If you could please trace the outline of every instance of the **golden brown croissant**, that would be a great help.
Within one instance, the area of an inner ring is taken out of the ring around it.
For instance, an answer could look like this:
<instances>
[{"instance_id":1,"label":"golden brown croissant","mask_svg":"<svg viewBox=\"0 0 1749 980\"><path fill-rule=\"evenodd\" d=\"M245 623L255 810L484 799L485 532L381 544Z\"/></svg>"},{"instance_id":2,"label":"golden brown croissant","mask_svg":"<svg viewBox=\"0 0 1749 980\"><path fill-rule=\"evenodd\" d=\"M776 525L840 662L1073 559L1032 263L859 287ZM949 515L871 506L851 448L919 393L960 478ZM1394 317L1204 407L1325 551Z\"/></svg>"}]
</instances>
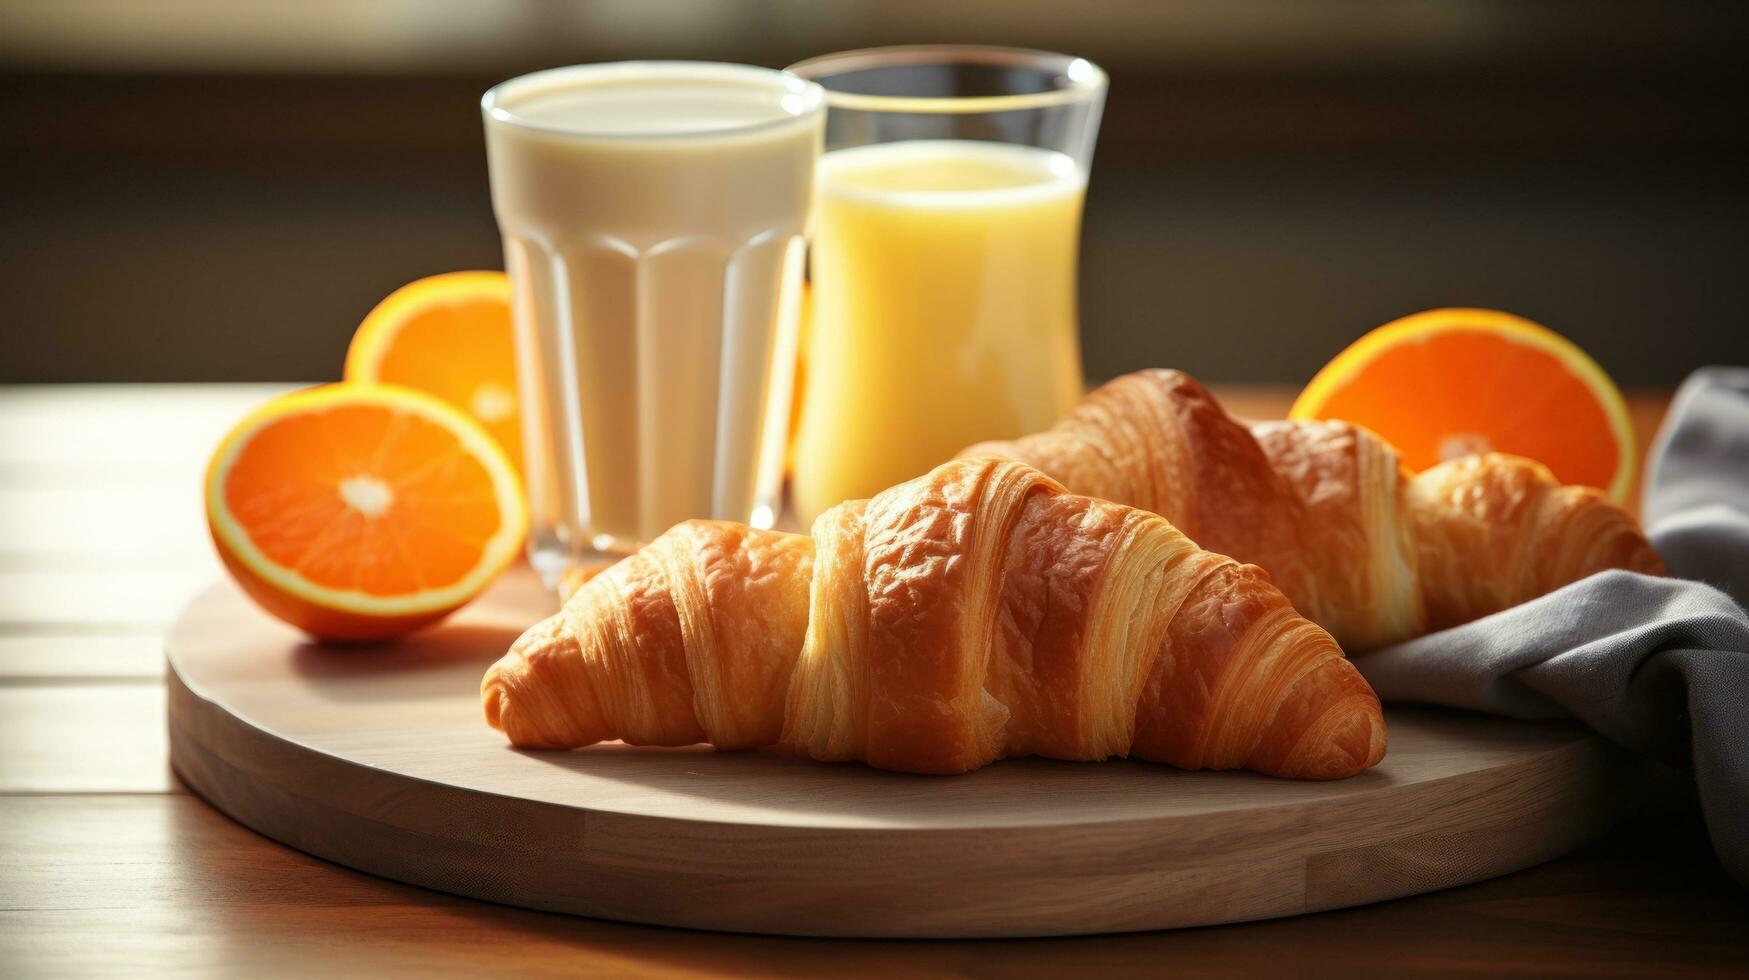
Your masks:
<instances>
[{"instance_id":1,"label":"golden brown croissant","mask_svg":"<svg viewBox=\"0 0 1749 980\"><path fill-rule=\"evenodd\" d=\"M726 522L688 521L581 586L557 615L531 628L485 676L482 693L487 720L519 746L562 748L616 738L635 744L749 747L781 743L815 760L864 760L877 767L923 773L961 773L1008 755L1090 760L1126 755L1188 768L1243 769L1296 778L1343 778L1379 762L1386 734L1378 699L1325 631L1300 616L1261 570L1198 548L1164 519L1145 511L1067 492L1057 482L1018 462L984 458L955 461L868 500L841 504L817 519L811 536L757 530Z\"/></svg>"},{"instance_id":2,"label":"golden brown croissant","mask_svg":"<svg viewBox=\"0 0 1749 980\"><path fill-rule=\"evenodd\" d=\"M1052 429L1016 441L973 445L964 455L998 455L1027 462L1079 492L1158 512L1205 548L1262 566L1296 607L1353 651L1372 648L1498 612L1604 569L1618 568L1663 575L1663 565L1631 517L1594 489L1561 485L1540 463L1493 453L1447 462L1410 477L1391 446L1363 427L1344 422L1278 421L1246 425L1232 419L1199 383L1179 371L1148 370L1121 377L1091 393Z\"/></svg>"}]
</instances>

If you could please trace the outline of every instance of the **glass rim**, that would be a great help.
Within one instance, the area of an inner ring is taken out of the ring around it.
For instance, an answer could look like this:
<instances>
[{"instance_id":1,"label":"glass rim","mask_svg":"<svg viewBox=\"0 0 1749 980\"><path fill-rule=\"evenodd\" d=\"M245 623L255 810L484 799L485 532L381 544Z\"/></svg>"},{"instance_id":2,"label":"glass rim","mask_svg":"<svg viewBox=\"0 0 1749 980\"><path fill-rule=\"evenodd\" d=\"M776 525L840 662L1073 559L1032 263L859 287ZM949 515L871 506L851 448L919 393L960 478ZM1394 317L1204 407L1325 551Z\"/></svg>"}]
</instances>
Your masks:
<instances>
[{"instance_id":1,"label":"glass rim","mask_svg":"<svg viewBox=\"0 0 1749 980\"><path fill-rule=\"evenodd\" d=\"M827 107L862 111L931 114L1013 111L1072 104L1097 98L1108 86L1108 76L1101 67L1084 58L1036 49L983 45L919 44L864 48L812 57L788 66L784 71L823 86ZM955 63L1039 68L1069 79L1070 85L1044 92L978 96L888 96L838 91L821 81L822 73L838 74L869 68L951 64Z\"/></svg>"},{"instance_id":2,"label":"glass rim","mask_svg":"<svg viewBox=\"0 0 1749 980\"><path fill-rule=\"evenodd\" d=\"M824 112L826 90L818 83L781 69L722 62L674 60L632 60L626 61L589 63L544 69L519 75L491 86L481 97L481 111L492 121L522 129L563 137L640 140L731 137L794 124ZM669 79L737 79L772 84L772 92L782 98L793 94L804 100L800 109L773 118L729 127L687 128L659 132L592 129L539 122L518 114L506 101L515 89L545 81L599 80L618 75L635 75L641 72L666 73Z\"/></svg>"}]
</instances>

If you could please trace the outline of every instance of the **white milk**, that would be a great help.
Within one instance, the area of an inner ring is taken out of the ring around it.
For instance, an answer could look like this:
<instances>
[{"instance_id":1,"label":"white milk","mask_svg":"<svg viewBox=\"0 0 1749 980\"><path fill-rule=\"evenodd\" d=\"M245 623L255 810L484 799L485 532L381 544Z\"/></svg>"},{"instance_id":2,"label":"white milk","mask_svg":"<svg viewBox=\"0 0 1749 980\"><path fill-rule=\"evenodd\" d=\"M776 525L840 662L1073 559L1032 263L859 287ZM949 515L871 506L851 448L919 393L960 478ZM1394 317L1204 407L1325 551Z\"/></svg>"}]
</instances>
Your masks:
<instances>
[{"instance_id":1,"label":"white milk","mask_svg":"<svg viewBox=\"0 0 1749 980\"><path fill-rule=\"evenodd\" d=\"M815 160L821 145L824 102L819 87L777 72L741 66L650 62L564 68L525 76L495 87L483 100L493 201L513 282L533 526L530 550L543 570L590 547L607 550L633 547L686 518L716 517L770 525L778 503L795 345L796 315Z\"/></svg>"}]
</instances>

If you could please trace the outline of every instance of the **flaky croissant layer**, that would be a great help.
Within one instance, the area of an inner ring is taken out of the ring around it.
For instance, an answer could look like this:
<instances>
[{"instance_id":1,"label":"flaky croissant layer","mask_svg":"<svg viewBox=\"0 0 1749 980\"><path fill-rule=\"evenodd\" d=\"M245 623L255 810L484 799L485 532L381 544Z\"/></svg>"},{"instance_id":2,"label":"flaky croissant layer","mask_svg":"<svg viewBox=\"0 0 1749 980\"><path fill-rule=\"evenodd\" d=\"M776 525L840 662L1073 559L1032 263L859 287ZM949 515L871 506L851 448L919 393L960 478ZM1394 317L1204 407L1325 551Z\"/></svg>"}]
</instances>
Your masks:
<instances>
[{"instance_id":1,"label":"flaky croissant layer","mask_svg":"<svg viewBox=\"0 0 1749 980\"><path fill-rule=\"evenodd\" d=\"M1230 417L1201 385L1180 371L1148 370L1121 377L1092 392L1052 429L1008 442L978 444L966 456L997 455L1029 463L1076 491L1160 513L1203 547L1263 567L1299 611L1331 632L1351 653L1393 643L1509 608L1599 571L1618 568L1664 575L1662 563L1631 516L1593 489L1561 485L1542 465L1522 458L1490 453L1445 463L1410 477L1393 447L1363 427L1344 422L1278 421L1246 425Z\"/></svg>"},{"instance_id":2,"label":"flaky croissant layer","mask_svg":"<svg viewBox=\"0 0 1749 980\"><path fill-rule=\"evenodd\" d=\"M635 744L749 747L780 743L817 760L861 760L883 768L924 773L962 773L1004 756L1038 755L1075 761L1127 755L1187 768L1243 769L1298 778L1341 778L1376 764L1385 752L1385 729L1377 698L1325 631L1299 615L1262 570L1198 548L1165 519L1146 511L1074 494L1028 465L988 457L957 460L867 501L846 502L821 516L808 537L719 522L689 521L582 586L558 614L529 630L487 674L481 687L487 720L520 746L564 748L617 738Z\"/></svg>"}]
</instances>

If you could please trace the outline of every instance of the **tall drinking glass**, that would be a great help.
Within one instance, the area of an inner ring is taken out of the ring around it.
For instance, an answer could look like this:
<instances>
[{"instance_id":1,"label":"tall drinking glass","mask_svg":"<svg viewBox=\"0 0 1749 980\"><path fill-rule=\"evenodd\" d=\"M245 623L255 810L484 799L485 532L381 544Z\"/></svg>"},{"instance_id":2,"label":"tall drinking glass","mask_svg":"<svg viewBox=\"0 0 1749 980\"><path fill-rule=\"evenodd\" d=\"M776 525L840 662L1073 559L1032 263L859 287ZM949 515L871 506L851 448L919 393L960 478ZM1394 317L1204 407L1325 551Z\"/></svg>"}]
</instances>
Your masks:
<instances>
[{"instance_id":1,"label":"tall drinking glass","mask_svg":"<svg viewBox=\"0 0 1749 980\"><path fill-rule=\"evenodd\" d=\"M1082 383L1077 314L1077 253L1084 193L1107 82L1103 71L1083 58L1019 49L931 45L854 51L800 62L789 71L824 85L828 107L825 150L817 175L816 227L809 261L814 311L792 474L797 515L806 522L840 500L861 498L926 471L972 443L1046 428L1080 396Z\"/></svg>"},{"instance_id":2,"label":"tall drinking glass","mask_svg":"<svg viewBox=\"0 0 1749 980\"><path fill-rule=\"evenodd\" d=\"M512 282L534 563L547 576L595 551L626 551L686 518L713 517L771 525L779 503L812 179L824 129L821 87L786 73L744 66L674 62L631 62L546 70L499 84L482 98L492 197Z\"/></svg>"}]
</instances>

